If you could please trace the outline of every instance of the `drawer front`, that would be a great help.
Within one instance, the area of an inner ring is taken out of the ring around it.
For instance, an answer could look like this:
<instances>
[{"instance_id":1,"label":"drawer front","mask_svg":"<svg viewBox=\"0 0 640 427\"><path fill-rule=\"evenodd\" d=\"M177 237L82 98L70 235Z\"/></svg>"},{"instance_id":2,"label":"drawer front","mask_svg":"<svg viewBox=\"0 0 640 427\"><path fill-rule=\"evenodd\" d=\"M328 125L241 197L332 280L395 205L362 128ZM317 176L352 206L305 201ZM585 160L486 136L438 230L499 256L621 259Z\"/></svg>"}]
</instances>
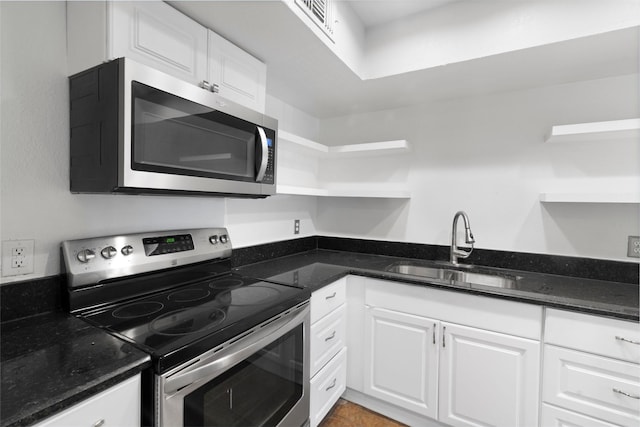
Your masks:
<instances>
[{"instance_id":1,"label":"drawer front","mask_svg":"<svg viewBox=\"0 0 640 427\"><path fill-rule=\"evenodd\" d=\"M311 302L311 311L310 316L312 325L314 323L341 305L345 303L346 299L346 277L312 293Z\"/></svg>"},{"instance_id":2,"label":"drawer front","mask_svg":"<svg viewBox=\"0 0 640 427\"><path fill-rule=\"evenodd\" d=\"M543 401L552 404L619 425L637 427L640 420L640 365L545 344L544 356L543 391Z\"/></svg>"},{"instance_id":3,"label":"drawer front","mask_svg":"<svg viewBox=\"0 0 640 427\"><path fill-rule=\"evenodd\" d=\"M344 392L346 388L346 365L347 349L343 348L316 376L311 379L310 396L310 409L311 427L316 427L326 415Z\"/></svg>"},{"instance_id":4,"label":"drawer front","mask_svg":"<svg viewBox=\"0 0 640 427\"><path fill-rule=\"evenodd\" d=\"M547 343L637 363L640 363L640 328L638 323L573 312L552 309L548 309L546 313L545 334L545 342Z\"/></svg>"},{"instance_id":5,"label":"drawer front","mask_svg":"<svg viewBox=\"0 0 640 427\"><path fill-rule=\"evenodd\" d=\"M312 377L332 358L346 345L346 315L345 304L338 308L311 326L311 349L310 353L311 363L311 375Z\"/></svg>"},{"instance_id":6,"label":"drawer front","mask_svg":"<svg viewBox=\"0 0 640 427\"><path fill-rule=\"evenodd\" d=\"M74 406L35 425L35 427L58 427L95 426L99 425L110 426L139 426L141 418L140 375L136 376L112 387Z\"/></svg>"},{"instance_id":7,"label":"drawer front","mask_svg":"<svg viewBox=\"0 0 640 427\"><path fill-rule=\"evenodd\" d=\"M616 425L580 414L550 405L544 404L542 407L540 426L545 427L617 427Z\"/></svg>"}]
</instances>

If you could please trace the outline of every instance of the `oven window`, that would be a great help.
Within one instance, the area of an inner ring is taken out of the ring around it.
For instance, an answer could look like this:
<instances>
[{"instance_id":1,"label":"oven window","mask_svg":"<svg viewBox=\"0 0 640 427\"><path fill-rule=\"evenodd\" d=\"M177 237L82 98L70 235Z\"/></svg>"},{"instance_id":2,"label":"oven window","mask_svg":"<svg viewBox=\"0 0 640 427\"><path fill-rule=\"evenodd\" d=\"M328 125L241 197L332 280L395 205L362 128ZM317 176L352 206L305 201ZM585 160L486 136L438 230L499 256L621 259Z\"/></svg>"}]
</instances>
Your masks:
<instances>
[{"instance_id":1,"label":"oven window","mask_svg":"<svg viewBox=\"0 0 640 427\"><path fill-rule=\"evenodd\" d=\"M137 82L132 81L132 168L136 170L248 181L255 181L256 126L251 123Z\"/></svg>"},{"instance_id":2,"label":"oven window","mask_svg":"<svg viewBox=\"0 0 640 427\"><path fill-rule=\"evenodd\" d=\"M196 390L184 398L184 426L276 426L303 395L303 326L301 325L215 379Z\"/></svg>"}]
</instances>

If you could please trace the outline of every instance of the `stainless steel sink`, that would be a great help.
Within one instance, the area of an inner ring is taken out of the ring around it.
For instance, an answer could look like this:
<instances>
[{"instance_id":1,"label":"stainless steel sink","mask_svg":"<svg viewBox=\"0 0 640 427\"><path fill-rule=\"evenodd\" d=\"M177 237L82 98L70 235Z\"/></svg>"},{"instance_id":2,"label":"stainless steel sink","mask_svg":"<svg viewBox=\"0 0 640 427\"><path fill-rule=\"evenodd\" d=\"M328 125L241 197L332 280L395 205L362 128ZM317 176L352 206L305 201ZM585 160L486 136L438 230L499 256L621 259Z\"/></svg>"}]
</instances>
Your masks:
<instances>
[{"instance_id":1,"label":"stainless steel sink","mask_svg":"<svg viewBox=\"0 0 640 427\"><path fill-rule=\"evenodd\" d=\"M402 274L419 277L452 281L485 286L505 288L507 289L516 287L518 277L501 274L494 274L467 271L473 268L469 266L464 267L466 271L456 270L448 268L432 267L406 263L398 263L390 266L386 271Z\"/></svg>"}]
</instances>

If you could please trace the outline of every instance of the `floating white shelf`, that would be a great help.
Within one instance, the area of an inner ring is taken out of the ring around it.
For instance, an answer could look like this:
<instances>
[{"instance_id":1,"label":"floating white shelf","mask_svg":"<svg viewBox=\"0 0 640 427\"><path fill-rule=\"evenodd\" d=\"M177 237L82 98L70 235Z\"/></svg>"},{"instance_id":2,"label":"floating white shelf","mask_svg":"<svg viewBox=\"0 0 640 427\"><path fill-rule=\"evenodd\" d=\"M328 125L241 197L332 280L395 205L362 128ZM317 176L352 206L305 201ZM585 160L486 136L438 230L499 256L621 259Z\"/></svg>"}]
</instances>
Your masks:
<instances>
[{"instance_id":1,"label":"floating white shelf","mask_svg":"<svg viewBox=\"0 0 640 427\"><path fill-rule=\"evenodd\" d=\"M549 143L581 142L594 141L633 141L640 142L640 118L636 119L632 119L564 125L553 126L550 135L545 141Z\"/></svg>"},{"instance_id":2,"label":"floating white shelf","mask_svg":"<svg viewBox=\"0 0 640 427\"><path fill-rule=\"evenodd\" d=\"M330 197L371 198L387 198L406 199L412 196L406 188L406 182L368 182L365 174L360 181L360 176L350 176L345 183L338 179L334 179L328 182L315 182L299 170L301 166L297 163L302 160L309 162L311 168L321 166L331 168L335 167L344 172L344 167L355 170L362 170L367 168L369 164L368 157L380 155L388 155L408 153L410 149L409 143L405 140L397 140L367 143L335 146L327 146L280 129L278 135L281 153L287 154L279 156L280 179L285 176L284 170L290 173L277 186L277 194L285 194ZM394 161L385 162L385 167L396 167L400 164L404 165L403 161L397 158ZM346 163L337 161L344 158L349 159ZM329 176L336 177L333 172ZM349 180L355 178L355 183Z\"/></svg>"},{"instance_id":3,"label":"floating white shelf","mask_svg":"<svg viewBox=\"0 0 640 427\"><path fill-rule=\"evenodd\" d=\"M379 190L362 190L360 187L351 189L347 187L338 189L316 188L291 186L287 185L277 185L277 194L300 195L327 197L339 197L362 198L387 198L406 199L411 198L411 193L406 190L385 189Z\"/></svg>"},{"instance_id":4,"label":"floating white shelf","mask_svg":"<svg viewBox=\"0 0 640 427\"><path fill-rule=\"evenodd\" d=\"M640 194L628 193L540 193L540 201L544 203L592 203L615 204L640 204Z\"/></svg>"},{"instance_id":5,"label":"floating white shelf","mask_svg":"<svg viewBox=\"0 0 640 427\"><path fill-rule=\"evenodd\" d=\"M324 145L285 131L279 130L278 135L280 141L284 140L294 144L301 148L307 149L313 151L316 155L327 156L336 156L340 157L352 155L362 156L373 155L385 155L410 151L410 144L405 140L397 140L366 143L345 145L333 146Z\"/></svg>"}]
</instances>

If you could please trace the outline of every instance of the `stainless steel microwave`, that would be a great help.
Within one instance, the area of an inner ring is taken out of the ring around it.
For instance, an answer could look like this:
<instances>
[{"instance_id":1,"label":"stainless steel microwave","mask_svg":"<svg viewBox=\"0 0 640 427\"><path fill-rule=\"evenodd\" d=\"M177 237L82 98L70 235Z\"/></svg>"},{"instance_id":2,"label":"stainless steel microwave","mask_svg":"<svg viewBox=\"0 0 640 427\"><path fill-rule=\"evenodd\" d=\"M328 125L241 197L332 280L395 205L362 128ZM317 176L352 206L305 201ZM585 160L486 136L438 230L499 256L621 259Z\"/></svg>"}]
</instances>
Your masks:
<instances>
[{"instance_id":1,"label":"stainless steel microwave","mask_svg":"<svg viewBox=\"0 0 640 427\"><path fill-rule=\"evenodd\" d=\"M275 194L276 180L277 120L227 100L214 93L125 58L121 58L100 65L70 77L70 190L75 193L183 194L264 197Z\"/></svg>"}]
</instances>

